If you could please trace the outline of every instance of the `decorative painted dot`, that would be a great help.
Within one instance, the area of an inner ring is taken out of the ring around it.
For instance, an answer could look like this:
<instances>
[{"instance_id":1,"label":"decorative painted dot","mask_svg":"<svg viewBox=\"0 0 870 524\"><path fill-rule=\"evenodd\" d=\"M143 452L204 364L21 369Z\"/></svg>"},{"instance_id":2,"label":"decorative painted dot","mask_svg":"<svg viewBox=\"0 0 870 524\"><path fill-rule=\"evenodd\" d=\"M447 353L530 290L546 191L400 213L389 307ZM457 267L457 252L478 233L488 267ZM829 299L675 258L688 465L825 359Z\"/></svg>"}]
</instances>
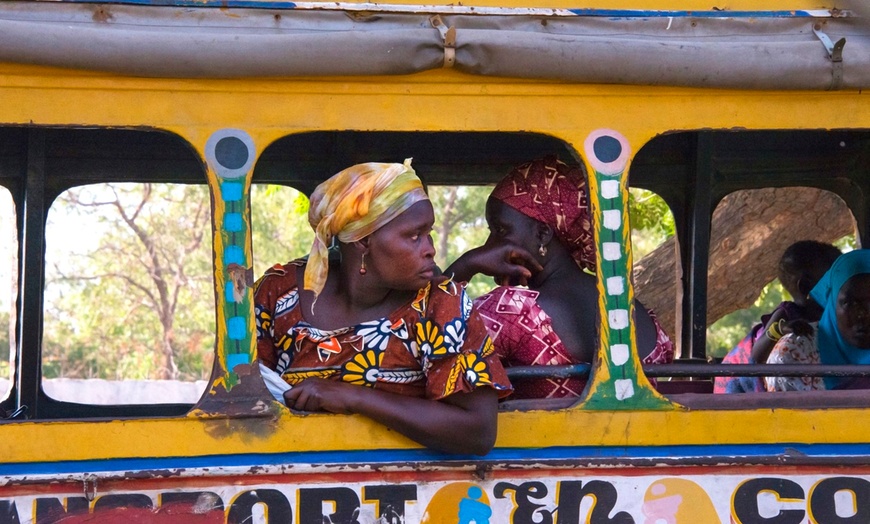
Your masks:
<instances>
[{"instance_id":1,"label":"decorative painted dot","mask_svg":"<svg viewBox=\"0 0 870 524\"><path fill-rule=\"evenodd\" d=\"M226 213L224 216L224 229L229 232L242 232L244 223L241 213Z\"/></svg>"},{"instance_id":2,"label":"decorative painted dot","mask_svg":"<svg viewBox=\"0 0 870 524\"><path fill-rule=\"evenodd\" d=\"M627 328L629 324L628 319L628 310L624 309L616 309L608 311L608 320L610 328L615 330L619 330Z\"/></svg>"},{"instance_id":3,"label":"decorative painted dot","mask_svg":"<svg viewBox=\"0 0 870 524\"><path fill-rule=\"evenodd\" d=\"M227 324L228 333L227 334L230 339L235 340L244 340L247 326L247 320L243 317L233 317L228 319Z\"/></svg>"},{"instance_id":4,"label":"decorative painted dot","mask_svg":"<svg viewBox=\"0 0 870 524\"><path fill-rule=\"evenodd\" d=\"M232 353L227 355L226 359L228 369L233 370L237 365L246 364L250 363L250 357L245 353Z\"/></svg>"},{"instance_id":5,"label":"decorative painted dot","mask_svg":"<svg viewBox=\"0 0 870 524\"><path fill-rule=\"evenodd\" d=\"M239 169L245 165L249 158L249 154L248 147L238 137L232 136L227 136L222 138L216 143L214 153L216 161L223 167L229 169Z\"/></svg>"},{"instance_id":6,"label":"decorative painted dot","mask_svg":"<svg viewBox=\"0 0 870 524\"><path fill-rule=\"evenodd\" d=\"M609 277L606 280L606 284L608 295L615 296L622 296L625 292L625 281L623 277L619 276Z\"/></svg>"},{"instance_id":7,"label":"decorative painted dot","mask_svg":"<svg viewBox=\"0 0 870 524\"><path fill-rule=\"evenodd\" d=\"M621 217L622 215L620 210L604 210L603 213L603 224L605 228L613 231L618 230L621 226Z\"/></svg>"},{"instance_id":8,"label":"decorative painted dot","mask_svg":"<svg viewBox=\"0 0 870 524\"><path fill-rule=\"evenodd\" d=\"M245 265L245 261L244 252L242 248L238 246L227 246L224 251L224 261L225 265L233 264L237 264L243 266Z\"/></svg>"},{"instance_id":9,"label":"decorative painted dot","mask_svg":"<svg viewBox=\"0 0 870 524\"><path fill-rule=\"evenodd\" d=\"M619 243L613 242L603 242L602 245L602 255L604 260L609 261L613 261L621 259L621 247Z\"/></svg>"},{"instance_id":10,"label":"decorative painted dot","mask_svg":"<svg viewBox=\"0 0 870 524\"><path fill-rule=\"evenodd\" d=\"M611 358L614 365L620 366L624 365L628 361L629 355L629 346L626 344L615 344L611 346Z\"/></svg>"},{"instance_id":11,"label":"decorative painted dot","mask_svg":"<svg viewBox=\"0 0 870 524\"><path fill-rule=\"evenodd\" d=\"M226 128L214 132L207 140L204 151L207 162L219 178L226 180L243 178L253 166L255 153L254 143L250 135L243 130Z\"/></svg>"},{"instance_id":12,"label":"decorative painted dot","mask_svg":"<svg viewBox=\"0 0 870 524\"><path fill-rule=\"evenodd\" d=\"M616 398L621 401L634 396L634 388L631 379L618 379L614 381Z\"/></svg>"},{"instance_id":13,"label":"decorative painted dot","mask_svg":"<svg viewBox=\"0 0 870 524\"><path fill-rule=\"evenodd\" d=\"M231 202L240 201L242 198L244 186L240 183L236 182L223 182L221 185L221 191L222 199L226 202Z\"/></svg>"},{"instance_id":14,"label":"decorative painted dot","mask_svg":"<svg viewBox=\"0 0 870 524\"><path fill-rule=\"evenodd\" d=\"M593 150L596 158L605 163L611 163L618 159L622 153L622 146L618 140L611 136L604 135L596 138L593 145Z\"/></svg>"},{"instance_id":15,"label":"decorative painted dot","mask_svg":"<svg viewBox=\"0 0 870 524\"><path fill-rule=\"evenodd\" d=\"M613 199L619 197L619 182L612 180L601 181L601 194L602 198L607 199Z\"/></svg>"}]
</instances>

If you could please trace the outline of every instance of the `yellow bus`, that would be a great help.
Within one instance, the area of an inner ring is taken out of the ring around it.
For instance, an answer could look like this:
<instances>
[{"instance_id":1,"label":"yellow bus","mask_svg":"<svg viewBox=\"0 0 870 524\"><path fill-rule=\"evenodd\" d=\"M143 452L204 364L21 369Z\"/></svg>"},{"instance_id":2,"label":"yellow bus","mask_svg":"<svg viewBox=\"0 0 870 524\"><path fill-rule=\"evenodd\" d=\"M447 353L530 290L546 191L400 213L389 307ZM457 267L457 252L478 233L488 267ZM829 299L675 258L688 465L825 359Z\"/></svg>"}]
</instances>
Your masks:
<instances>
[{"instance_id":1,"label":"yellow bus","mask_svg":"<svg viewBox=\"0 0 870 524\"><path fill-rule=\"evenodd\" d=\"M870 428L862 423L870 402L860 391L711 394L711 377L735 374L732 368L708 362L706 334L710 269L715 209L729 194L766 188L816 188L842 199L858 245L867 240L870 144L870 12L859 2L722 0L602 0L588 7L558 0L482 0L470 3L117 0L0 2L0 173L5 251L15 270L4 283L11 349L0 434L0 523L100 522L441 523L837 523L870 521ZM255 268L254 257L290 248L278 217L260 212L277 200L288 219L318 183L355 162L413 160L419 174L430 187L476 187L496 183L512 166L548 153L582 165L588 173L599 259L599 348L594 364L555 370L514 369L512 381L538 373L589 374L589 385L577 402L507 401L499 412L497 446L485 457L445 455L428 450L361 416L293 413L270 396L257 368L251 283L267 266ZM658 194L673 214L675 233L669 302L671 337L679 347L677 363L650 369L637 357L634 326L611 321L633 301L629 186ZM94 370L106 360L162 380L100 400L90 383L111 382ZM146 215L174 241L156 246L142 225ZM141 340L142 310L156 320L155 340ZM820 367L821 374L867 375L862 366ZM607 293L612 277L628 283L619 293ZM199 386L176 396L180 377ZM190 328L183 348L178 339L199 317L207 328ZM81 273L88 261L100 260L100 272ZM93 209L113 211L117 221L105 222ZM264 223L273 224L258 241L253 231ZM742 373L770 373L760 366L747 366ZM776 208L760 220L776 225ZM121 228L134 237L132 244L116 235ZM196 263L208 278L194 277Z\"/></svg>"}]
</instances>

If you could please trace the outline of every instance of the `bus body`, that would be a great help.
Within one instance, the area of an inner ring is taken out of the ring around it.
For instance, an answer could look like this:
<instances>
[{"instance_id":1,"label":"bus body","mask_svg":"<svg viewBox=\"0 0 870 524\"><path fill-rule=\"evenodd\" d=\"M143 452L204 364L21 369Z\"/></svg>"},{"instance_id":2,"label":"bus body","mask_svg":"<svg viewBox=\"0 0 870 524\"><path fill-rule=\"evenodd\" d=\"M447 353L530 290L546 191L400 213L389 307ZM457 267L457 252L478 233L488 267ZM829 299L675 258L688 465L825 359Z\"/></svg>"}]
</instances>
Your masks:
<instances>
[{"instance_id":1,"label":"bus body","mask_svg":"<svg viewBox=\"0 0 870 524\"><path fill-rule=\"evenodd\" d=\"M449 5L258 2L4 2L0 10L0 182L14 197L19 245L16 358L12 389L2 406L8 413L27 411L0 423L0 522L374 522L527 523L870 522L870 428L861 422L870 403L859 391L756 395L741 398L695 393L661 394L650 384L637 356L631 315L634 293L631 283L632 252L628 234L627 183L659 192L675 213L679 246L681 332L672 334L687 362L703 358L710 218L716 203L730 191L781 184L825 187L841 195L855 215L860 238L866 238L870 165L870 27L859 5L850 10L809 0L723 3L612 0L593 10L555 2ZM509 166L555 150L586 163L599 255L600 347L584 397L575 403L516 402L499 412L497 447L485 457L441 455L360 416L293 413L270 398L256 366L252 289L236 270L251 268L251 185L262 182L292 186L306 193L331 174L356 161L414 156L416 168L427 183L471 185L496 182ZM46 213L60 191L84 183L155 181L207 185L211 201L216 346L214 370L207 392L196 405L98 406L55 401L40 386Z\"/></svg>"}]
</instances>

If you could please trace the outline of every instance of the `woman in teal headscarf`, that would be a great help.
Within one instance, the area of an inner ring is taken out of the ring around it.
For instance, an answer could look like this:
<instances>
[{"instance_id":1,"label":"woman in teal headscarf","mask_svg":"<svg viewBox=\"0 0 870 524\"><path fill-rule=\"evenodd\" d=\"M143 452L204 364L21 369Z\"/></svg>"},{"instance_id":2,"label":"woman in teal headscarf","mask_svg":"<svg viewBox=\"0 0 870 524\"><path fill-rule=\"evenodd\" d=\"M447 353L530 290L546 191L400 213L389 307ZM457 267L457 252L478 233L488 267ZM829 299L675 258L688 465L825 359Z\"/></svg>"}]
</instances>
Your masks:
<instances>
[{"instance_id":1,"label":"woman in teal headscarf","mask_svg":"<svg viewBox=\"0 0 870 524\"><path fill-rule=\"evenodd\" d=\"M794 333L783 337L774 348L767 363L810 363L832 365L855 364L870 364L870 250L856 250L840 256L826 274L812 290L810 296L823 307L823 316L816 327L807 324L794 326ZM870 381L863 379L847 379L832 377L766 377L765 382L768 390L778 391L830 389L857 389L870 388Z\"/></svg>"}]
</instances>

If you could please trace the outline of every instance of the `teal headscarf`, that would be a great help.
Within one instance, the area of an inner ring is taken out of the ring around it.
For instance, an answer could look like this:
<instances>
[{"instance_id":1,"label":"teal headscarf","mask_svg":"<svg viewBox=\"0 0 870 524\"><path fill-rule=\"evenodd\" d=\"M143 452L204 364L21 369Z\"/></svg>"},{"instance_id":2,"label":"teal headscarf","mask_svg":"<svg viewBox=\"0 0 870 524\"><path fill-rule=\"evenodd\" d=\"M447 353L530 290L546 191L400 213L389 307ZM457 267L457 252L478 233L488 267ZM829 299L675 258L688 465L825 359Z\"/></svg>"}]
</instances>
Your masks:
<instances>
[{"instance_id":1,"label":"teal headscarf","mask_svg":"<svg viewBox=\"0 0 870 524\"><path fill-rule=\"evenodd\" d=\"M836 309L838 296L841 288L852 276L870 273L870 248L848 252L842 255L837 259L828 271L811 291L810 296L823 307L823 315L818 325L817 344L821 363L830 365L853 364L870 364L870 350L852 346L842 336L837 326ZM826 389L834 389L843 380L835 377L825 377Z\"/></svg>"}]
</instances>

